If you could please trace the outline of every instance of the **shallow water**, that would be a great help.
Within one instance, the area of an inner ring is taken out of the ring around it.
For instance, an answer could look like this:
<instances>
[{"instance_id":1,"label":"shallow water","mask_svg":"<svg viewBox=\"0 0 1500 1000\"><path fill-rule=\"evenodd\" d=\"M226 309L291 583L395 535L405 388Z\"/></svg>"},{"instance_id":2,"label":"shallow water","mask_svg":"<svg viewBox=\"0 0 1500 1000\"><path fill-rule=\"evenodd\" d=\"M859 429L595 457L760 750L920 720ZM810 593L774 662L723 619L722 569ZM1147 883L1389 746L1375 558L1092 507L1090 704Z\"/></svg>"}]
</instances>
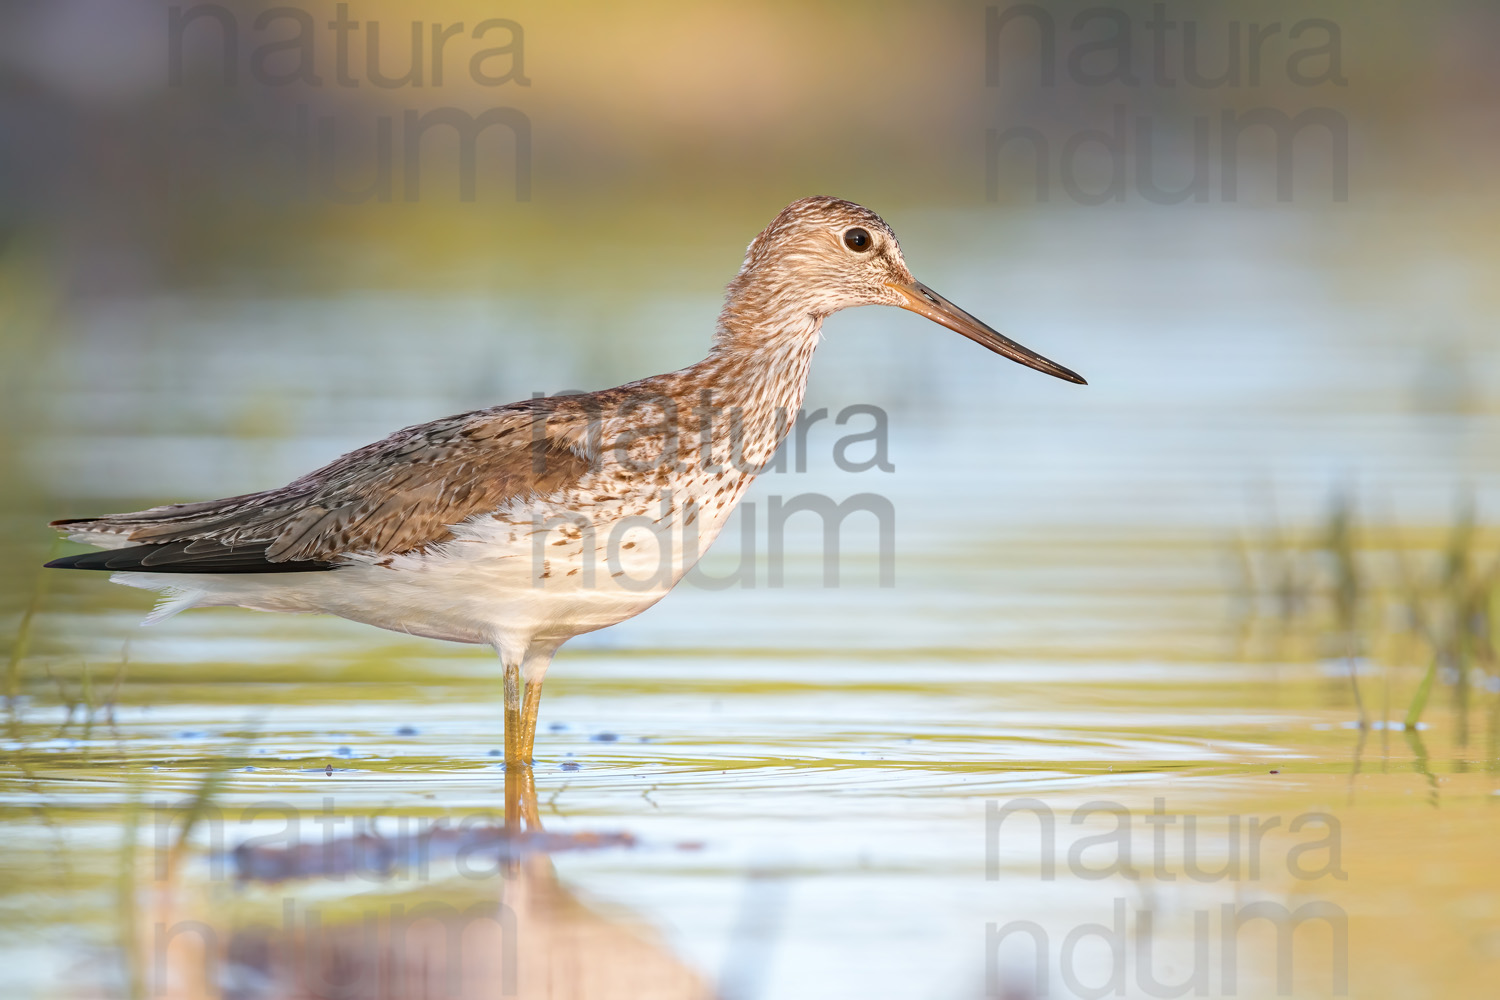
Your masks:
<instances>
[{"instance_id":1,"label":"shallow water","mask_svg":"<svg viewBox=\"0 0 1500 1000\"><path fill-rule=\"evenodd\" d=\"M638 619L570 643L549 674L537 747L535 808L549 848L378 853L379 865L317 869L371 830L391 844L440 824L488 831L506 819L497 669L487 651L415 640L337 621L200 610L141 632L149 597L86 574L9 574L5 598L27 633L3 738L3 982L6 996L316 996L421 995L832 997L1081 996L1100 984L1151 997L1200 970L1191 995L1335 996L1378 997L1479 997L1500 972L1500 878L1492 835L1500 785L1491 693L1471 703L1466 743L1448 690L1438 690L1421 730L1361 729L1346 666L1245 637L1236 619L1235 535L1270 518L1308 525L1334 489L1351 486L1426 531L1467 488L1485 505L1500 484L1494 343L1451 323L1453 361L1388 313L1412 288L1342 288L1319 246L1389 222L1361 217L1312 233L1291 217L1213 219L1169 261L1130 253L1086 212L1081 221L1051 218L996 248L984 230L936 216L902 230L908 254L935 288L1095 382L1085 391L1005 366L913 319L868 309L835 319L818 360L809 408L871 403L888 412L891 471L839 472L831 419L810 430L805 470L765 476L753 493L754 586L684 587ZM418 298L382 296L255 303L224 294L74 308L54 320L24 410L34 432L13 437L6 556L29 567L46 555L42 518L236 492L275 483L398 425L531 392L611 383L691 361L715 313L714 295L631 303L618 327L634 346L596 351L584 317L601 304ZM895 507L894 587L880 587L873 515L847 524L838 587L825 586L815 524L789 523L784 586L768 586L766 504L801 493L880 493ZM1425 662L1368 665L1359 682L1373 719L1398 721ZM1223 924L1259 904L1311 908L1279 976L1271 921L1251 922L1228 947ZM307 849L314 868L276 882L236 877L234 848ZM738 564L736 523L705 565L722 577ZM421 903L453 906L440 920L396 928ZM1057 276L1088 269L1095 291L1079 298ZM204 809L176 854L186 804L201 794ZM455 385L447 360L481 358ZM998 821L992 811L1020 800L1033 806ZM451 954L441 932L467 926Z\"/></svg>"}]
</instances>

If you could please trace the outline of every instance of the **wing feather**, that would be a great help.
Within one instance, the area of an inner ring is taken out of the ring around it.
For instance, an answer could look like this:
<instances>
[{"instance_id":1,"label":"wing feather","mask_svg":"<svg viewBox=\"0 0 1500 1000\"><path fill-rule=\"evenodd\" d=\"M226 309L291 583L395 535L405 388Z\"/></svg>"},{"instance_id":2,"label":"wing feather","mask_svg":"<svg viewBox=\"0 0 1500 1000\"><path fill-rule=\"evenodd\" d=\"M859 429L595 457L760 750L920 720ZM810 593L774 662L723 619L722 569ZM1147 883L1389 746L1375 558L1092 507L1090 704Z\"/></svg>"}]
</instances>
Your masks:
<instances>
[{"instance_id":1,"label":"wing feather","mask_svg":"<svg viewBox=\"0 0 1500 1000\"><path fill-rule=\"evenodd\" d=\"M351 453L279 489L211 501L172 505L96 518L59 521L53 525L81 540L109 535L134 546L54 561L63 568L128 569L153 572L258 572L333 568L343 556L359 553L385 555L419 551L452 538L452 528L471 517L496 510L508 503L545 496L574 484L596 464L597 457L587 446L587 412L570 397L558 397L468 413L408 428Z\"/></svg>"}]
</instances>

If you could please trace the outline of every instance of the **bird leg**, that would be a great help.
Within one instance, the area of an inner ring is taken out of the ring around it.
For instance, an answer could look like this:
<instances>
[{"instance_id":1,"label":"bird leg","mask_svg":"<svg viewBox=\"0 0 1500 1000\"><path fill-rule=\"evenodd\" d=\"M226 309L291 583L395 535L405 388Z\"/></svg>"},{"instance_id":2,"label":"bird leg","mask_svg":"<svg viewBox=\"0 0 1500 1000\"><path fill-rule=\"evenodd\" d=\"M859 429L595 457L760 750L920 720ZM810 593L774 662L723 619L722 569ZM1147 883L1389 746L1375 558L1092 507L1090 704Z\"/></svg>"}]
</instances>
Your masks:
<instances>
[{"instance_id":1,"label":"bird leg","mask_svg":"<svg viewBox=\"0 0 1500 1000\"><path fill-rule=\"evenodd\" d=\"M550 652L530 657L523 666L524 686L524 700L522 708L521 731L521 752L523 760L529 764L533 758L533 748L539 713L539 708L543 682L551 657Z\"/></svg>"},{"instance_id":2,"label":"bird leg","mask_svg":"<svg viewBox=\"0 0 1500 1000\"><path fill-rule=\"evenodd\" d=\"M541 830L537 803L534 773L530 767L506 768L504 788L505 812L505 830L518 833L524 830Z\"/></svg>"},{"instance_id":3,"label":"bird leg","mask_svg":"<svg viewBox=\"0 0 1500 1000\"><path fill-rule=\"evenodd\" d=\"M542 686L540 682L526 681L523 701L520 738L523 758L529 765L533 760L533 748Z\"/></svg>"},{"instance_id":4,"label":"bird leg","mask_svg":"<svg viewBox=\"0 0 1500 1000\"><path fill-rule=\"evenodd\" d=\"M531 766L536 728L543 680L555 647L529 653L523 657L517 657L500 648L497 643L496 648L502 663L504 692L505 760L507 771Z\"/></svg>"},{"instance_id":5,"label":"bird leg","mask_svg":"<svg viewBox=\"0 0 1500 1000\"><path fill-rule=\"evenodd\" d=\"M524 762L529 762L529 749L522 755L522 700L520 663L502 654L504 701L504 757L507 771L517 768Z\"/></svg>"}]
</instances>

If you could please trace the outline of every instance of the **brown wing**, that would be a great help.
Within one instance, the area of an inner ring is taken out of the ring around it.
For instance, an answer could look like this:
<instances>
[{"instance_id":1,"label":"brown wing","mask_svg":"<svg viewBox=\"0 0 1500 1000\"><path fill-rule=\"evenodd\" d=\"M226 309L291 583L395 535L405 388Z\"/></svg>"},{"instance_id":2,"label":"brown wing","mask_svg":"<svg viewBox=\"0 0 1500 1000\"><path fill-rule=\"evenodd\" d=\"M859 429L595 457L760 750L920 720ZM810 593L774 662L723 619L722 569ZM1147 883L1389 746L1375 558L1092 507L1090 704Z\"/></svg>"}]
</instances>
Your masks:
<instances>
[{"instance_id":1,"label":"brown wing","mask_svg":"<svg viewBox=\"0 0 1500 1000\"><path fill-rule=\"evenodd\" d=\"M451 527L475 515L494 511L507 501L546 495L578 481L595 463L588 446L587 419L580 407L548 399L469 413L411 427L350 453L280 489L212 501L156 507L145 511L52 523L72 535L117 536L139 544L53 561L52 567L201 573L332 569L349 553L393 554L417 551L452 537Z\"/></svg>"}]
</instances>

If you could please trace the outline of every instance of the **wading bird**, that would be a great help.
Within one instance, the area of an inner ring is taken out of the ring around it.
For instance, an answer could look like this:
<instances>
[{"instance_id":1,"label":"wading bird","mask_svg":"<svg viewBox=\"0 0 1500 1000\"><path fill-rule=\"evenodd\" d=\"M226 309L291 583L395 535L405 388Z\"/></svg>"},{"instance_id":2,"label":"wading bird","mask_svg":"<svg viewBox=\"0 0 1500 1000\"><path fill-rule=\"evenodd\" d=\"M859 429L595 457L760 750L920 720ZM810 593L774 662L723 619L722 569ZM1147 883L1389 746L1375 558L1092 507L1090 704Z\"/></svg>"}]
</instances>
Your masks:
<instances>
[{"instance_id":1,"label":"wading bird","mask_svg":"<svg viewBox=\"0 0 1500 1000\"><path fill-rule=\"evenodd\" d=\"M753 240L727 294L708 357L681 370L589 394L541 398L466 413L403 429L277 489L211 501L163 506L138 512L53 522L72 539L106 549L51 561L49 567L112 571L114 582L165 592L148 624L190 607L236 606L265 611L326 613L413 635L493 646L502 661L506 765L530 765L543 677L556 650L570 638L631 618L660 600L702 554L792 425L802 403L811 359L824 319L842 308L879 303L911 310L1026 366L1083 385L1077 374L1009 340L914 279L891 229L874 213L849 201L814 196L792 203Z\"/></svg>"}]
</instances>

